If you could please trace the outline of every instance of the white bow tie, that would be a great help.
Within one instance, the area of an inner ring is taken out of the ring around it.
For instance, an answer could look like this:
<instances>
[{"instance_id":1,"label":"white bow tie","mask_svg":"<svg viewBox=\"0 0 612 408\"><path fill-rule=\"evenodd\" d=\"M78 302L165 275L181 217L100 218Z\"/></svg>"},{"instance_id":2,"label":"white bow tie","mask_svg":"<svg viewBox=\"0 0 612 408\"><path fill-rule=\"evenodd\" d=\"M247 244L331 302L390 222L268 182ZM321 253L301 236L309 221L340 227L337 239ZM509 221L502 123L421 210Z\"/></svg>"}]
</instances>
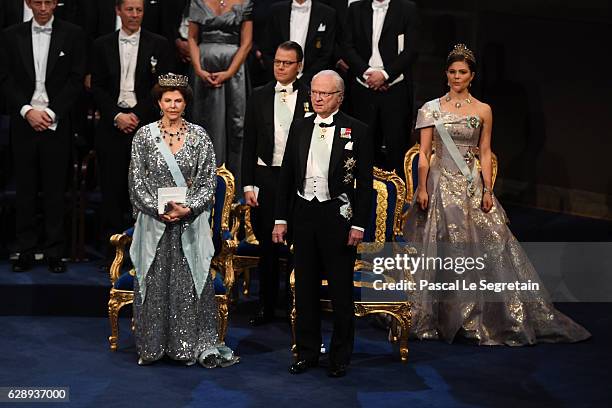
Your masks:
<instances>
[{"instance_id":1,"label":"white bow tie","mask_svg":"<svg viewBox=\"0 0 612 408\"><path fill-rule=\"evenodd\" d=\"M52 29L51 27L47 27L33 26L33 29L34 33L39 34L46 34L51 35L52 33Z\"/></svg>"},{"instance_id":2,"label":"white bow tie","mask_svg":"<svg viewBox=\"0 0 612 408\"><path fill-rule=\"evenodd\" d=\"M134 36L132 37L120 37L119 40L121 43L126 44L137 45L138 41L138 39Z\"/></svg>"},{"instance_id":3,"label":"white bow tie","mask_svg":"<svg viewBox=\"0 0 612 408\"><path fill-rule=\"evenodd\" d=\"M306 12L310 10L310 6L311 6L310 2L306 1L304 3L300 4L294 1L293 3L292 1L291 9L300 12Z\"/></svg>"},{"instance_id":4,"label":"white bow tie","mask_svg":"<svg viewBox=\"0 0 612 408\"><path fill-rule=\"evenodd\" d=\"M390 2L389 0L377 1L379 0L374 0L372 3L372 9L376 11L377 10L386 10L388 7Z\"/></svg>"}]
</instances>

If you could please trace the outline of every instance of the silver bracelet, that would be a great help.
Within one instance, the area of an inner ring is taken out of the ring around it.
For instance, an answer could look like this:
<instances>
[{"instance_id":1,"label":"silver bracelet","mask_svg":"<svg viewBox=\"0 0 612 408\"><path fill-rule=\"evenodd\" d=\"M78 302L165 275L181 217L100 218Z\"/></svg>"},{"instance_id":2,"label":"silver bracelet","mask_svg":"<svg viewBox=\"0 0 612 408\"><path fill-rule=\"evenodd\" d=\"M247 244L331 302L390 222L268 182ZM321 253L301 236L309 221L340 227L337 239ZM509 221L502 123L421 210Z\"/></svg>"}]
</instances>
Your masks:
<instances>
[{"instance_id":1,"label":"silver bracelet","mask_svg":"<svg viewBox=\"0 0 612 408\"><path fill-rule=\"evenodd\" d=\"M488 188L486 187L487 186L483 187L483 194L488 193L492 195L493 195L492 191Z\"/></svg>"}]
</instances>

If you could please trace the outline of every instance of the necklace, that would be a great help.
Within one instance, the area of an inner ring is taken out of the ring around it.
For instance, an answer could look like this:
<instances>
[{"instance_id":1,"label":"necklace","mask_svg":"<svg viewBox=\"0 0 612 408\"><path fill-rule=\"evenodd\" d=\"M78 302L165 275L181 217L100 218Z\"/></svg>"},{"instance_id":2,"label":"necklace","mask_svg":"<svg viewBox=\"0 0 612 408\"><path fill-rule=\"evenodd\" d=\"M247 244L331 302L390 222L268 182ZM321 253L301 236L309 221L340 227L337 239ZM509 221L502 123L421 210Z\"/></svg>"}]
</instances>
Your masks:
<instances>
[{"instance_id":1,"label":"necklace","mask_svg":"<svg viewBox=\"0 0 612 408\"><path fill-rule=\"evenodd\" d=\"M218 0L218 2L221 7L221 8L225 8L226 3L225 0Z\"/></svg>"},{"instance_id":2,"label":"necklace","mask_svg":"<svg viewBox=\"0 0 612 408\"><path fill-rule=\"evenodd\" d=\"M454 105L457 109L461 108L463 106L461 101L457 101ZM465 100L465 101L467 104L471 104L472 102L471 95L468 94L468 96ZM452 98L451 99L450 94L446 94L445 101L447 102L451 102Z\"/></svg>"},{"instance_id":3,"label":"necklace","mask_svg":"<svg viewBox=\"0 0 612 408\"><path fill-rule=\"evenodd\" d=\"M170 132L165 125L161 119L158 122L158 126L162 134L162 137L165 141L167 136L169 140L169 146L173 146L173 140L176 136L177 143L181 141L181 137L183 137L186 132L187 128L186 122L183 118L176 132Z\"/></svg>"}]
</instances>

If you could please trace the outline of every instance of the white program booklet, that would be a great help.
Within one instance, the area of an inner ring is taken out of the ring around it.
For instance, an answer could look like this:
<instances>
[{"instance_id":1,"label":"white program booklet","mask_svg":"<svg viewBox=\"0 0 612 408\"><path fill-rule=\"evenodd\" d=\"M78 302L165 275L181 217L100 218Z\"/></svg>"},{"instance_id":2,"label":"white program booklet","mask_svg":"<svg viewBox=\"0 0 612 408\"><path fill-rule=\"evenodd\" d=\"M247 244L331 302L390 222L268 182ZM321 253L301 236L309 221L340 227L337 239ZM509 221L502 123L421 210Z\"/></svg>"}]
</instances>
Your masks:
<instances>
[{"instance_id":1,"label":"white program booklet","mask_svg":"<svg viewBox=\"0 0 612 408\"><path fill-rule=\"evenodd\" d=\"M176 203L186 203L186 197L187 187L168 187L166 188L158 188L158 214L164 214L165 212L166 206L168 202L172 201Z\"/></svg>"}]
</instances>

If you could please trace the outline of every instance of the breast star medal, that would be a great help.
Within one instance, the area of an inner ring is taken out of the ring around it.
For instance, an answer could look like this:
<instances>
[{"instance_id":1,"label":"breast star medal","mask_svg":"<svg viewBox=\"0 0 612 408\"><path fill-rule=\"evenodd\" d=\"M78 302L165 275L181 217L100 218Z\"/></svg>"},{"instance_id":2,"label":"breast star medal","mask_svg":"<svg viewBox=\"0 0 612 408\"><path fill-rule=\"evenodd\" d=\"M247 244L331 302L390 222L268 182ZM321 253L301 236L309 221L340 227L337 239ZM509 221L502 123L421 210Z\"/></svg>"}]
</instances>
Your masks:
<instances>
[{"instance_id":1,"label":"breast star medal","mask_svg":"<svg viewBox=\"0 0 612 408\"><path fill-rule=\"evenodd\" d=\"M352 170L355 166L356 164L356 160L352 157L350 157L346 159L344 163L344 168L348 171Z\"/></svg>"}]
</instances>

